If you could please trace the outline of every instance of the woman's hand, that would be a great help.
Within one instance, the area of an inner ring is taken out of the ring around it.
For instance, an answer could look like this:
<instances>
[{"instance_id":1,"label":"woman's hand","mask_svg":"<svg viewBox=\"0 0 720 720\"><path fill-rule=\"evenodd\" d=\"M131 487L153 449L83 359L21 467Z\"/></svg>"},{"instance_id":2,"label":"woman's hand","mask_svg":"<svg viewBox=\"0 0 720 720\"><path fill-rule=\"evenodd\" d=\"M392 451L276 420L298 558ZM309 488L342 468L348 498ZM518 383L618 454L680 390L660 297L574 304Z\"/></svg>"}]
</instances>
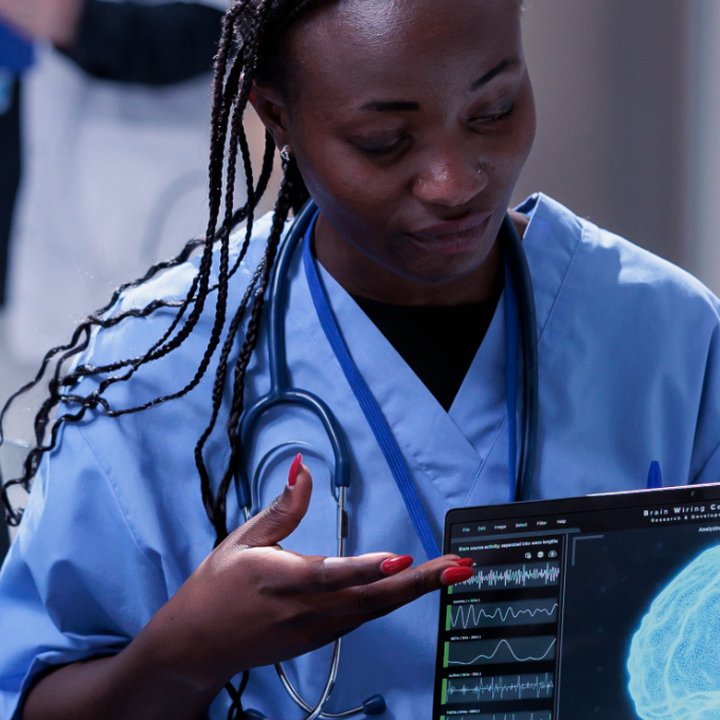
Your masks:
<instances>
[{"instance_id":1,"label":"woman's hand","mask_svg":"<svg viewBox=\"0 0 720 720\"><path fill-rule=\"evenodd\" d=\"M344 559L300 555L284 550L277 545L299 525L308 507L312 486L311 476L298 459L291 470L287 487L271 506L237 530L216 548L126 648L116 655L68 664L40 677L26 699L22 716L28 720L92 720L99 717L109 720L156 720L171 717L175 720L194 720L204 716L209 704L230 678L243 670L293 657L321 646L369 620L385 614L443 585L466 580L472 575L471 560L445 556L410 569L412 558L382 552Z\"/></svg>"},{"instance_id":2,"label":"woman's hand","mask_svg":"<svg viewBox=\"0 0 720 720\"><path fill-rule=\"evenodd\" d=\"M228 679L243 670L288 659L320 647L364 623L385 614L443 585L468 579L473 570L456 556L445 556L410 569L412 558L380 552L348 558L304 556L282 549L278 544L298 526L307 511L312 488L310 472L296 459L284 492L265 510L229 535L206 559L144 630L163 639L167 661L188 683L196 687L219 689Z\"/></svg>"}]
</instances>

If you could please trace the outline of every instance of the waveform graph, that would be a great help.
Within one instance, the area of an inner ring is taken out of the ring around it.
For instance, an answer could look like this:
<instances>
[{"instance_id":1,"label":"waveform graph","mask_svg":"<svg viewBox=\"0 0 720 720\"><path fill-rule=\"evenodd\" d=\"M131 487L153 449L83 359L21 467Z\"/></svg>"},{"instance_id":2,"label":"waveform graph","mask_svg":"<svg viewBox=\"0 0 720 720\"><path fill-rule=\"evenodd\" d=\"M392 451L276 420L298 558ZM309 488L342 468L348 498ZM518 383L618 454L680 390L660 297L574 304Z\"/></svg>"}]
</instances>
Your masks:
<instances>
[{"instance_id":1,"label":"waveform graph","mask_svg":"<svg viewBox=\"0 0 720 720\"><path fill-rule=\"evenodd\" d=\"M457 678L446 679L443 683L443 704L449 704L508 701L513 701L533 699L552 699L555 687L553 673L527 673L529 674L505 675L491 677Z\"/></svg>"},{"instance_id":2,"label":"waveform graph","mask_svg":"<svg viewBox=\"0 0 720 720\"><path fill-rule=\"evenodd\" d=\"M555 561L539 562L477 568L475 574L468 580L453 586L451 594L458 594L488 590L499 590L544 587L553 587L558 585L561 572L559 562Z\"/></svg>"},{"instance_id":3,"label":"waveform graph","mask_svg":"<svg viewBox=\"0 0 720 720\"><path fill-rule=\"evenodd\" d=\"M554 660L557 641L556 636L542 636L503 638L487 640L477 640L458 642L446 642L444 655L445 667L460 667L493 664L541 662Z\"/></svg>"},{"instance_id":4,"label":"waveform graph","mask_svg":"<svg viewBox=\"0 0 720 720\"><path fill-rule=\"evenodd\" d=\"M557 623L558 603L557 598L545 598L532 600L519 600L511 602L496 603L482 602L473 602L447 606L446 630L464 630L482 628L506 627Z\"/></svg>"},{"instance_id":5,"label":"waveform graph","mask_svg":"<svg viewBox=\"0 0 720 720\"><path fill-rule=\"evenodd\" d=\"M462 715L462 720L552 720L552 713L549 711L535 711L533 712L510 712L488 713L471 713ZM445 720L445 716L441 716L441 720Z\"/></svg>"}]
</instances>

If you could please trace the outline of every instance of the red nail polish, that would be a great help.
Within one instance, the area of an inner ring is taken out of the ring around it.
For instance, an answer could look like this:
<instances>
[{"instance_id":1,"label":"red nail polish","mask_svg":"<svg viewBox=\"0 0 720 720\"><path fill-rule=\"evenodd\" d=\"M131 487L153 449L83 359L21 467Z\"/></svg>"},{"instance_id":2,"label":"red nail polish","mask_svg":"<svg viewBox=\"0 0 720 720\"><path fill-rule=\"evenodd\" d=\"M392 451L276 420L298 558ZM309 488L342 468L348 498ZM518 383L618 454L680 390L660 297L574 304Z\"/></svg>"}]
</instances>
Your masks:
<instances>
[{"instance_id":1,"label":"red nail polish","mask_svg":"<svg viewBox=\"0 0 720 720\"><path fill-rule=\"evenodd\" d=\"M389 575L398 573L406 569L412 565L413 559L410 555L402 555L400 556L383 560L380 566L383 573Z\"/></svg>"},{"instance_id":2,"label":"red nail polish","mask_svg":"<svg viewBox=\"0 0 720 720\"><path fill-rule=\"evenodd\" d=\"M472 568L455 566L446 569L441 576L441 583L445 585L451 585L465 581L472 577L474 573Z\"/></svg>"},{"instance_id":3,"label":"red nail polish","mask_svg":"<svg viewBox=\"0 0 720 720\"><path fill-rule=\"evenodd\" d=\"M294 459L290 468L288 476L288 486L292 487L296 484L298 475L302 467L303 458L301 453L298 453Z\"/></svg>"},{"instance_id":4,"label":"red nail polish","mask_svg":"<svg viewBox=\"0 0 720 720\"><path fill-rule=\"evenodd\" d=\"M467 557L465 558L461 558L455 561L457 566L464 567L474 567L475 561L471 558Z\"/></svg>"}]
</instances>

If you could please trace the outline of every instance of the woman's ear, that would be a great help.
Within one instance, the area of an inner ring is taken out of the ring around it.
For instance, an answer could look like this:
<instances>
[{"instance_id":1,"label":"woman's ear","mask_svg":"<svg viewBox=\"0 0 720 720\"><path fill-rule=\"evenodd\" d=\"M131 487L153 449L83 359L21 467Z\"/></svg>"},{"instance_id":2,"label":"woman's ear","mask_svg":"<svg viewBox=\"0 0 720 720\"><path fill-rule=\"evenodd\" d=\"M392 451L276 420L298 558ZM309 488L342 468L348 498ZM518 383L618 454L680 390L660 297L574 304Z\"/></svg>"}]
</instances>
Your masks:
<instances>
[{"instance_id":1,"label":"woman's ear","mask_svg":"<svg viewBox=\"0 0 720 720\"><path fill-rule=\"evenodd\" d=\"M281 93L276 88L266 85L260 85L255 83L250 94L249 100L257 114L273 138L275 144L279 149L289 146L289 140L287 104Z\"/></svg>"}]
</instances>

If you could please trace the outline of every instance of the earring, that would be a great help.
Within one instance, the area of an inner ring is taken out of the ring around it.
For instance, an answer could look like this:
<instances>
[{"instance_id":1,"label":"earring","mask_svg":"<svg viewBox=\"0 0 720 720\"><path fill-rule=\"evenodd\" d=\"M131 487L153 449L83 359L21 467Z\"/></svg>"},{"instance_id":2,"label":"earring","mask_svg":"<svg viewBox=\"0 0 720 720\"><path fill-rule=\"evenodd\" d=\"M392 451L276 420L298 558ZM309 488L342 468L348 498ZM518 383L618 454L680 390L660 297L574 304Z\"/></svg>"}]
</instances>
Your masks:
<instances>
[{"instance_id":1,"label":"earring","mask_svg":"<svg viewBox=\"0 0 720 720\"><path fill-rule=\"evenodd\" d=\"M287 167L290 162L292 158L289 148L286 144L280 151L280 156L283 167Z\"/></svg>"}]
</instances>

